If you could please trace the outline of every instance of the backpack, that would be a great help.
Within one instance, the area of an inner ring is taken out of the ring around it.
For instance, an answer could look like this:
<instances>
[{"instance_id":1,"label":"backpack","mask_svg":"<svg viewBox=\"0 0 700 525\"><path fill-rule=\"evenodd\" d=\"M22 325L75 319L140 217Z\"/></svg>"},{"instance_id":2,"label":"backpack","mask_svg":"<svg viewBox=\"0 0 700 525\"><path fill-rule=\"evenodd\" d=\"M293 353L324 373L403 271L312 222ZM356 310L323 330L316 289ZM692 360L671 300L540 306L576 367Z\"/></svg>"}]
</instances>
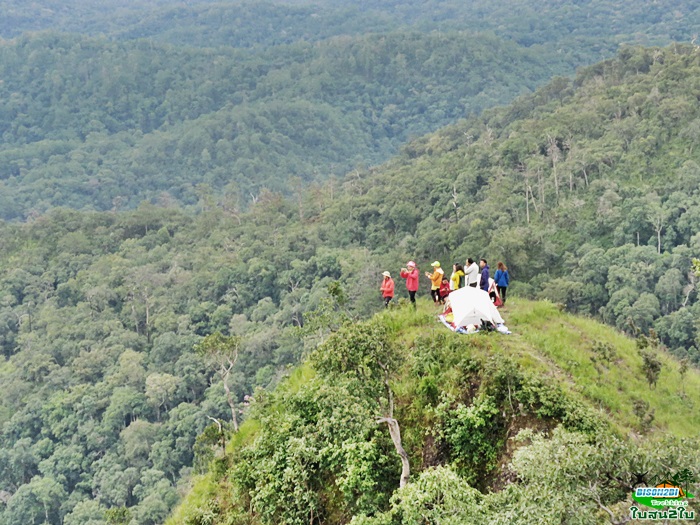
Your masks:
<instances>
[{"instance_id":1,"label":"backpack","mask_svg":"<svg viewBox=\"0 0 700 525\"><path fill-rule=\"evenodd\" d=\"M486 320L482 320L481 327L479 328L483 331L487 332L491 332L496 331L496 326L490 321Z\"/></svg>"}]
</instances>

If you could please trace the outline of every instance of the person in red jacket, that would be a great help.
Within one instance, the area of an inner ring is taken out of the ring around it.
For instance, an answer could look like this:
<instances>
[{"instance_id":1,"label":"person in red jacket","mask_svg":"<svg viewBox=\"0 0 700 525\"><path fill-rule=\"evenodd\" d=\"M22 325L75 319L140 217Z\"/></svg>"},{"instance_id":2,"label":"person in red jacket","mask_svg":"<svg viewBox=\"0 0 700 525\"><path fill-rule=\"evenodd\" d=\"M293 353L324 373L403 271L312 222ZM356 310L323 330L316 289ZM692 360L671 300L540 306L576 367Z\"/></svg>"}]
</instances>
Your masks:
<instances>
[{"instance_id":1,"label":"person in red jacket","mask_svg":"<svg viewBox=\"0 0 700 525\"><path fill-rule=\"evenodd\" d=\"M416 306L415 295L418 290L419 282L419 272L414 261L409 261L406 267L401 269L400 276L406 280L406 285L409 295L410 300L415 309Z\"/></svg>"},{"instance_id":2,"label":"person in red jacket","mask_svg":"<svg viewBox=\"0 0 700 525\"><path fill-rule=\"evenodd\" d=\"M445 300L449 295L451 291L449 281L447 277L443 277L439 290L439 304L445 304Z\"/></svg>"},{"instance_id":3,"label":"person in red jacket","mask_svg":"<svg viewBox=\"0 0 700 525\"><path fill-rule=\"evenodd\" d=\"M382 274L384 277L381 287L382 296L383 296L385 307L386 309L393 298L394 292L395 284L389 272L386 271Z\"/></svg>"}]
</instances>

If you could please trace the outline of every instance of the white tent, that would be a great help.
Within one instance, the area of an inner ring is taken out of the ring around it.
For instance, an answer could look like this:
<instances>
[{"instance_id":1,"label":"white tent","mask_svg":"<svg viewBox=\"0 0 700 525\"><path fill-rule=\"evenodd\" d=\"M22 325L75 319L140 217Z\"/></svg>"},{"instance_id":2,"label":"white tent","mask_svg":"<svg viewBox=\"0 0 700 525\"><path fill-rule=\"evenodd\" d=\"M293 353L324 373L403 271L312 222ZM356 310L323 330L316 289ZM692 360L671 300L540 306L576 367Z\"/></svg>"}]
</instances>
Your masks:
<instances>
[{"instance_id":1,"label":"white tent","mask_svg":"<svg viewBox=\"0 0 700 525\"><path fill-rule=\"evenodd\" d=\"M457 327L472 324L479 326L484 321L490 321L496 325L504 322L498 310L494 305L487 292L477 288L469 287L465 287L450 293L449 298L454 318L454 323Z\"/></svg>"}]
</instances>

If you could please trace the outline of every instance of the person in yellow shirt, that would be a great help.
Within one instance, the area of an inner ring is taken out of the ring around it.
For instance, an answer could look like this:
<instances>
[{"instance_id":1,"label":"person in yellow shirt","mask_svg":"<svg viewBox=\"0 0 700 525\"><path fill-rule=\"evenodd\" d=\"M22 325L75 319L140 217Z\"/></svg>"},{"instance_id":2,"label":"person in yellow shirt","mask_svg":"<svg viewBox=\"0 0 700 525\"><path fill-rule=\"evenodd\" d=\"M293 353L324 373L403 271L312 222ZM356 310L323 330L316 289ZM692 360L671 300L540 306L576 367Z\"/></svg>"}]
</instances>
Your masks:
<instances>
[{"instance_id":1,"label":"person in yellow shirt","mask_svg":"<svg viewBox=\"0 0 700 525\"><path fill-rule=\"evenodd\" d=\"M431 264L433 268L433 273L425 272L425 276L429 278L431 282L431 295L433 299L435 304L439 304L440 300L439 292L442 281L444 274L444 272L441 267L440 262L436 261Z\"/></svg>"},{"instance_id":2,"label":"person in yellow shirt","mask_svg":"<svg viewBox=\"0 0 700 525\"><path fill-rule=\"evenodd\" d=\"M454 291L459 289L465 286L465 273L463 267L460 263L455 263L453 266L453 272L451 276L450 283L450 290Z\"/></svg>"}]
</instances>

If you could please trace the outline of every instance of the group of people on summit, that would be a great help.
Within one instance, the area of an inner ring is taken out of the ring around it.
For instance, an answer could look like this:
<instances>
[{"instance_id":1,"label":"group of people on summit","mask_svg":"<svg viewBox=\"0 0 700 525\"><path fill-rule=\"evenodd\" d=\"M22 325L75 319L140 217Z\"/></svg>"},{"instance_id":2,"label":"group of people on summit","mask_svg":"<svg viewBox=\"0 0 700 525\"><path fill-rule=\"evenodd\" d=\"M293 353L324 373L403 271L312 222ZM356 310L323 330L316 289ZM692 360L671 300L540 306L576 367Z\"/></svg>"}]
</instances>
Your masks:
<instances>
[{"instance_id":1,"label":"group of people on summit","mask_svg":"<svg viewBox=\"0 0 700 525\"><path fill-rule=\"evenodd\" d=\"M508 269L503 262L497 262L497 270L492 279L486 259L480 259L478 265L472 258L468 258L464 266L460 263L454 263L451 277L447 277L438 260L431 264L432 272L424 272L425 277L430 280L430 292L435 304L444 304L446 299L452 291L468 286L481 289L487 292L494 303L498 306L505 304L510 280ZM400 277L405 279L410 302L415 306L415 297L419 287L420 273L415 261L409 261L406 266L400 270ZM389 271L384 271L381 290L385 306L387 308L394 297L395 284Z\"/></svg>"}]
</instances>

